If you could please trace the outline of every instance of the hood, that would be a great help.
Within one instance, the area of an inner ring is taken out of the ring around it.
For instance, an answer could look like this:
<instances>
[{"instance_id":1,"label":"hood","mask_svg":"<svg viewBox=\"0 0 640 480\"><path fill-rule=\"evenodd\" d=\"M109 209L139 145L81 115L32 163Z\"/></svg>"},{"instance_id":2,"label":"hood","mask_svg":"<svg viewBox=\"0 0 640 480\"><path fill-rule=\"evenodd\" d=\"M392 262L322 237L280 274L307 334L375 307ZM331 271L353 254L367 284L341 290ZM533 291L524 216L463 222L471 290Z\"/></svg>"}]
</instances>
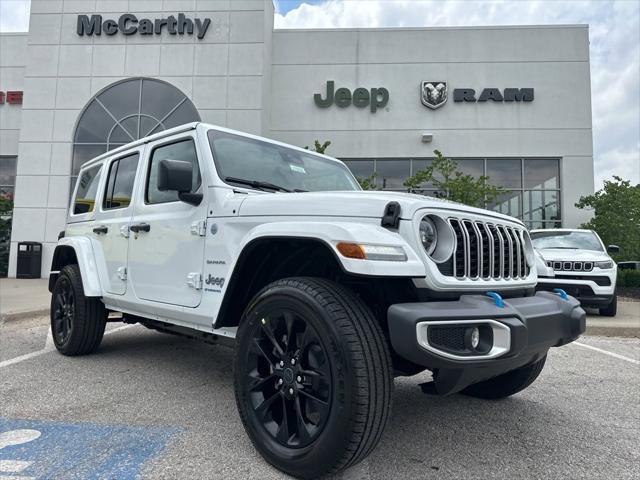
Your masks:
<instances>
[{"instance_id":1,"label":"hood","mask_svg":"<svg viewBox=\"0 0 640 480\"><path fill-rule=\"evenodd\" d=\"M411 219L418 210L426 208L435 208L461 212L468 212L480 215L489 216L505 221L521 223L516 219L502 214L457 203L442 199L416 194L373 191L342 191L336 192L276 193L251 193L243 201L239 210L239 216L304 216L333 217L331 216L382 218L386 205L391 202L398 202L401 207L401 219Z\"/></svg>"},{"instance_id":2,"label":"hood","mask_svg":"<svg viewBox=\"0 0 640 480\"><path fill-rule=\"evenodd\" d=\"M550 261L601 261L610 260L609 255L603 251L581 250L549 248L547 249L536 249L536 251L540 253L545 260Z\"/></svg>"}]
</instances>

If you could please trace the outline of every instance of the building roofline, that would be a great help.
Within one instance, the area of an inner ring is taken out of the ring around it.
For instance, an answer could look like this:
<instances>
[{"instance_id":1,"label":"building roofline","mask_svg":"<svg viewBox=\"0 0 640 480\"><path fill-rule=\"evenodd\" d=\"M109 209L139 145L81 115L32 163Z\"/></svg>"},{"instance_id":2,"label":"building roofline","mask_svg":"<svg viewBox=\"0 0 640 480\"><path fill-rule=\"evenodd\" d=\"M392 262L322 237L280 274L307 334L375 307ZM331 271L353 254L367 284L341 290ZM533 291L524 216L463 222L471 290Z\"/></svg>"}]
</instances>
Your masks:
<instances>
[{"instance_id":1,"label":"building roofline","mask_svg":"<svg viewBox=\"0 0 640 480\"><path fill-rule=\"evenodd\" d=\"M274 32L281 33L320 32L376 32L399 31L426 31L449 30L508 30L512 29L516 30L527 29L564 29L569 28L586 29L590 28L588 24L569 24L547 25L539 25L502 25L480 26L440 26L418 27L387 27L365 28L304 28L296 29L274 28Z\"/></svg>"}]
</instances>

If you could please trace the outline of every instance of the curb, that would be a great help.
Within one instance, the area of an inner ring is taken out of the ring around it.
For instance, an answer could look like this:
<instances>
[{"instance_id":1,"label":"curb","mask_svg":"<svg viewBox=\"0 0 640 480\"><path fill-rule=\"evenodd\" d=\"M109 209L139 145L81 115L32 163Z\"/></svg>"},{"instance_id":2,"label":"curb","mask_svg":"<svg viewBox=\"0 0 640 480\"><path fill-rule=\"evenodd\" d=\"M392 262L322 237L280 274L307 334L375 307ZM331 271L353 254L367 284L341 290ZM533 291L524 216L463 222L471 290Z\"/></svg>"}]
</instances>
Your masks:
<instances>
[{"instance_id":1,"label":"curb","mask_svg":"<svg viewBox=\"0 0 640 480\"><path fill-rule=\"evenodd\" d=\"M33 317L48 315L50 310L47 306L47 308L25 311L4 313L0 314L0 324L10 323L11 322Z\"/></svg>"},{"instance_id":2,"label":"curb","mask_svg":"<svg viewBox=\"0 0 640 480\"><path fill-rule=\"evenodd\" d=\"M640 327L618 327L596 326L591 326L587 325L587 329L583 335L603 336L612 337L623 337L640 338Z\"/></svg>"}]
</instances>

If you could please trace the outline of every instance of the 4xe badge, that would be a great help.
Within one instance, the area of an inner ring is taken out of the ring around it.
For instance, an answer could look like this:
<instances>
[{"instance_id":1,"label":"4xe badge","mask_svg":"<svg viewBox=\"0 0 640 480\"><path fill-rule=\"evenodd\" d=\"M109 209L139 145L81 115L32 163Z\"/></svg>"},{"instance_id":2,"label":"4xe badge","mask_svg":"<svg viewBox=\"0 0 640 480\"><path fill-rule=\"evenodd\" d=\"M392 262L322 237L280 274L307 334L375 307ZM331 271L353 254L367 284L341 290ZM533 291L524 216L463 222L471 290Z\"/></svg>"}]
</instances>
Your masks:
<instances>
[{"instance_id":1,"label":"4xe badge","mask_svg":"<svg viewBox=\"0 0 640 480\"><path fill-rule=\"evenodd\" d=\"M448 97L447 92L447 83L438 81L434 82L428 81L423 81L421 85L421 102L427 107L434 110L442 106L446 103Z\"/></svg>"}]
</instances>

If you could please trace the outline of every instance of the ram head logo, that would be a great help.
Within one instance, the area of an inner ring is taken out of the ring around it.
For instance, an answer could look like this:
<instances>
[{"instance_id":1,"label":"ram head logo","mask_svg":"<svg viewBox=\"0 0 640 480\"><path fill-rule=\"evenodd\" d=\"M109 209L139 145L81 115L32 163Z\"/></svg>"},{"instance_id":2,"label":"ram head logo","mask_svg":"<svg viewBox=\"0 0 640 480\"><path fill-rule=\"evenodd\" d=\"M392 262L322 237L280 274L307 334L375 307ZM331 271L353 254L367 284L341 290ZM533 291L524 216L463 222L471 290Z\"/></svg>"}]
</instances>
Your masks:
<instances>
[{"instance_id":1,"label":"ram head logo","mask_svg":"<svg viewBox=\"0 0 640 480\"><path fill-rule=\"evenodd\" d=\"M447 86L446 82L437 82L423 81L421 85L421 102L427 107L431 109L437 109L446 103L447 99Z\"/></svg>"}]
</instances>

